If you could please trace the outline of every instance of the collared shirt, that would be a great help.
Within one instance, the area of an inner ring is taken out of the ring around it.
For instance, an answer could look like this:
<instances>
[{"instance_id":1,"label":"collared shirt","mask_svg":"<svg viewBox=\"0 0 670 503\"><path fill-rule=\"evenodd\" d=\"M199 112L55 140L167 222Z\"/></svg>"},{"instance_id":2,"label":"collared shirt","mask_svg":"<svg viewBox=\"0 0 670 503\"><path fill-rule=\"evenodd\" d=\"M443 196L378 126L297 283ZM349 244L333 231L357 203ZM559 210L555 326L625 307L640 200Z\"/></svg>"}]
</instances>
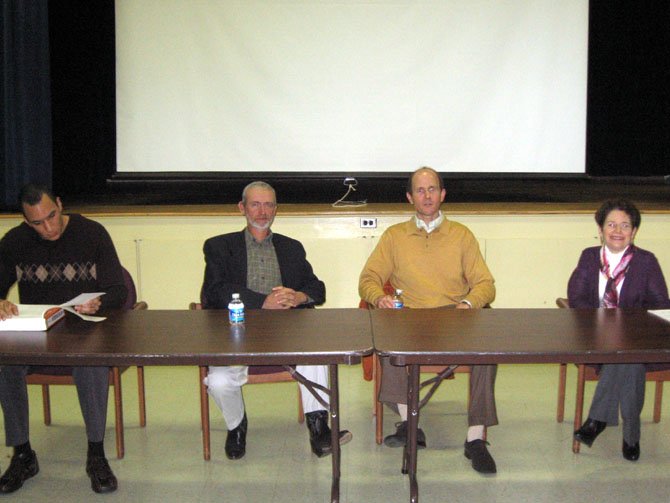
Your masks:
<instances>
[{"instance_id":1,"label":"collared shirt","mask_svg":"<svg viewBox=\"0 0 670 503\"><path fill-rule=\"evenodd\" d=\"M255 240L247 228L245 230L245 237L247 256L247 287L252 290L267 295L272 291L272 288L282 284L281 273L274 246L272 240L273 235L271 231L266 238L259 242Z\"/></svg>"},{"instance_id":2,"label":"collared shirt","mask_svg":"<svg viewBox=\"0 0 670 503\"><path fill-rule=\"evenodd\" d=\"M445 218L440 209L438 212L438 217L431 221L427 223L416 215L414 217L415 222L418 229L423 229L429 234L440 226L444 222Z\"/></svg>"}]
</instances>

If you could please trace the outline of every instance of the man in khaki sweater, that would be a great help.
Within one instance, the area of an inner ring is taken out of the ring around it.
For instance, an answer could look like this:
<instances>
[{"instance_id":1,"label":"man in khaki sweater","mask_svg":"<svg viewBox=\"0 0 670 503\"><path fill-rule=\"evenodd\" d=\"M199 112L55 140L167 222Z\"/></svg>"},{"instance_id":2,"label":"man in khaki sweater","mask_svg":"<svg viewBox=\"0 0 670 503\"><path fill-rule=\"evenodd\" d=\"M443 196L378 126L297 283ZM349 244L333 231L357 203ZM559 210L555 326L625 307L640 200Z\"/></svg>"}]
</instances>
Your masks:
<instances>
[{"instance_id":1,"label":"man in khaki sweater","mask_svg":"<svg viewBox=\"0 0 670 503\"><path fill-rule=\"evenodd\" d=\"M404 306L410 308L452 308L461 309L482 308L495 299L494 280L483 259L476 239L465 226L446 219L439 209L446 193L441 177L432 168L424 167L414 172L408 180L407 199L416 208L416 214L409 221L391 226L384 233L365 265L359 279L359 293L361 298L377 308L394 308L393 296L385 294L383 288L387 282L403 292ZM470 403L468 413L469 426L464 447L465 456L472 461L473 468L480 473L496 473L496 465L487 448L487 443L484 439L486 427L498 424L494 393L494 387L497 367L493 365L472 366L470 382ZM407 436L407 372L405 367L390 366L387 358L382 358L382 381L379 397L380 401L396 405L402 420L397 426L396 433L385 438L384 443L391 447L405 446ZM418 447L426 447L425 435L420 428L418 436Z\"/></svg>"}]
</instances>

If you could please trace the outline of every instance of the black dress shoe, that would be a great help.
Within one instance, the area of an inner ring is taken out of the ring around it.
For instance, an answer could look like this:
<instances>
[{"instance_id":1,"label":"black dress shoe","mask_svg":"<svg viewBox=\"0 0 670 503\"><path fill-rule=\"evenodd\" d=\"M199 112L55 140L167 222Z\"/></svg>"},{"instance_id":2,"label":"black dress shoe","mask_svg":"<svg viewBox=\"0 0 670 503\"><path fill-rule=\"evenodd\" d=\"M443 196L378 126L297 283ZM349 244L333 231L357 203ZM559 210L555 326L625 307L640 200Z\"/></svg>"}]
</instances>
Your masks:
<instances>
[{"instance_id":1,"label":"black dress shoe","mask_svg":"<svg viewBox=\"0 0 670 503\"><path fill-rule=\"evenodd\" d=\"M495 474L497 471L496 465L494 460L487 449L488 442L480 439L478 439L468 442L467 440L464 445L464 454L466 458L471 460L473 468L476 472L487 474Z\"/></svg>"},{"instance_id":2,"label":"black dress shoe","mask_svg":"<svg viewBox=\"0 0 670 503\"><path fill-rule=\"evenodd\" d=\"M88 456L86 466L86 471L91 481L92 490L97 493L107 493L116 491L118 484L117 480L110 467L106 458L102 456Z\"/></svg>"},{"instance_id":3,"label":"black dress shoe","mask_svg":"<svg viewBox=\"0 0 670 503\"><path fill-rule=\"evenodd\" d=\"M386 436L384 439L384 444L389 447L404 447L407 441L407 435L408 421L403 421L395 424L396 428L396 432L394 434ZM417 433L417 449L421 449L426 447L426 438L425 434L421 428L418 428Z\"/></svg>"},{"instance_id":4,"label":"black dress shoe","mask_svg":"<svg viewBox=\"0 0 670 503\"><path fill-rule=\"evenodd\" d=\"M328 412L324 410L319 410L305 414L308 429L310 436L310 444L312 452L318 457L323 457L332 453L331 440L331 431L328 425ZM349 442L353 436L348 430L343 430L339 432L339 444L343 445Z\"/></svg>"},{"instance_id":5,"label":"black dress shoe","mask_svg":"<svg viewBox=\"0 0 670 503\"><path fill-rule=\"evenodd\" d=\"M39 467L36 455L34 451L31 450L20 454L14 454L11 459L9 467L0 478L0 493L11 493L22 487L24 481L36 475L39 471Z\"/></svg>"},{"instance_id":6,"label":"black dress shoe","mask_svg":"<svg viewBox=\"0 0 670 503\"><path fill-rule=\"evenodd\" d=\"M632 461L637 461L640 456L640 447L638 442L633 445L628 445L624 439L623 443L622 450L623 457L627 460Z\"/></svg>"},{"instance_id":7,"label":"black dress shoe","mask_svg":"<svg viewBox=\"0 0 670 503\"><path fill-rule=\"evenodd\" d=\"M591 447L597 437L606 427L606 422L595 420L588 418L586 422L577 430L574 433L574 439L590 447Z\"/></svg>"},{"instance_id":8,"label":"black dress shoe","mask_svg":"<svg viewBox=\"0 0 670 503\"><path fill-rule=\"evenodd\" d=\"M228 459L234 460L242 458L245 454L246 450L246 442L247 426L248 426L246 413L245 413L241 422L237 427L232 430L229 430L227 436L225 446L225 452Z\"/></svg>"}]
</instances>

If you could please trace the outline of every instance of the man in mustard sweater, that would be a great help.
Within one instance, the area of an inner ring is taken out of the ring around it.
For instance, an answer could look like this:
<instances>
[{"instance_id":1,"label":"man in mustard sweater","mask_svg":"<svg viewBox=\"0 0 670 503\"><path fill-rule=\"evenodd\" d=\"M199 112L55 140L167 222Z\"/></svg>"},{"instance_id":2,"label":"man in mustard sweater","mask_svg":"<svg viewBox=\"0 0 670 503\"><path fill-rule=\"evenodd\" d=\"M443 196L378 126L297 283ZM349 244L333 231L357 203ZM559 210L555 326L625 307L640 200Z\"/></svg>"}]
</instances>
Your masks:
<instances>
[{"instance_id":1,"label":"man in mustard sweater","mask_svg":"<svg viewBox=\"0 0 670 503\"><path fill-rule=\"evenodd\" d=\"M395 288L403 291L404 306L410 308L452 308L461 309L482 308L495 299L494 280L483 259L476 239L466 226L447 220L439 209L447 194L441 178L433 168L422 167L409 177L406 196L409 202L414 205L416 213L409 221L391 226L384 233L365 265L359 279L359 293L361 298L377 308L394 308L393 297L384 293L383 287L388 282ZM463 452L477 472L496 473L496 465L487 448L487 443L484 439L486 427L498 424L494 393L494 388L497 366L493 365L472 366L470 382L470 403L468 413L469 426ZM382 378L379 401L397 405L402 421L398 424L396 433L385 438L384 443L391 447L405 446L407 436L407 372L405 367L390 366L387 358L381 358ZM421 448L426 446L425 434L419 428L417 445Z\"/></svg>"}]
</instances>

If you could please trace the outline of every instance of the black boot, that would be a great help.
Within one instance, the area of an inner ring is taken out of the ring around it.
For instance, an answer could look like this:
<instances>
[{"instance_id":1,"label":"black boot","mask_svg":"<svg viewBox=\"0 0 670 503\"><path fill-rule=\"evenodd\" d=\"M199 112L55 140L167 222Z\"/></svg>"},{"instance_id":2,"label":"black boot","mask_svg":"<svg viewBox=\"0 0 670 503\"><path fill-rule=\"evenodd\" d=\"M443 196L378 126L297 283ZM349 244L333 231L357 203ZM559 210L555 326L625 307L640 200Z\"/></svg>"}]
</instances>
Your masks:
<instances>
[{"instance_id":1,"label":"black boot","mask_svg":"<svg viewBox=\"0 0 670 503\"><path fill-rule=\"evenodd\" d=\"M577 431L574 432L574 439L590 447L591 447L597 437L606 427L607 423L589 418Z\"/></svg>"},{"instance_id":2,"label":"black boot","mask_svg":"<svg viewBox=\"0 0 670 503\"><path fill-rule=\"evenodd\" d=\"M626 460L633 461L637 461L640 456L640 447L639 442L629 445L624 439L622 447L622 452L623 456Z\"/></svg>"},{"instance_id":3,"label":"black boot","mask_svg":"<svg viewBox=\"0 0 670 503\"><path fill-rule=\"evenodd\" d=\"M241 422L237 427L232 430L228 430L225 446L225 452L227 457L232 460L240 459L245 455L246 449L247 419L246 413L245 413Z\"/></svg>"},{"instance_id":4,"label":"black boot","mask_svg":"<svg viewBox=\"0 0 670 503\"><path fill-rule=\"evenodd\" d=\"M312 451L318 457L324 457L332 453L331 442L331 431L328 425L328 412L324 410L319 410L305 414L308 429L310 436L310 443ZM339 431L339 441L340 445L345 444L351 440L352 434L346 430Z\"/></svg>"}]
</instances>

